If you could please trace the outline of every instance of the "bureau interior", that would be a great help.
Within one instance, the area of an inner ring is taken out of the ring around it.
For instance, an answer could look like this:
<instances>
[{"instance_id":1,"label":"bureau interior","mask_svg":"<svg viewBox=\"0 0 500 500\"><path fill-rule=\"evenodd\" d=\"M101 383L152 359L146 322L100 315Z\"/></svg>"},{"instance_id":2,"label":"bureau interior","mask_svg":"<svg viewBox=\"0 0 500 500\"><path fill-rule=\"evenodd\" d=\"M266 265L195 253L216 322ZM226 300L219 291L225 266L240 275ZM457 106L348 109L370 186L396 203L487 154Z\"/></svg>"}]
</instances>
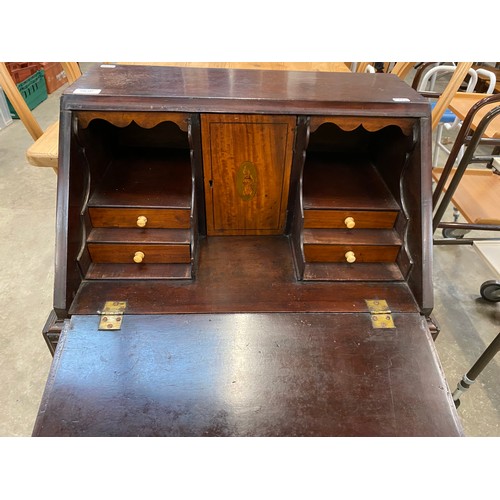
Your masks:
<instances>
[{"instance_id":1,"label":"bureau interior","mask_svg":"<svg viewBox=\"0 0 500 500\"><path fill-rule=\"evenodd\" d=\"M372 170L381 178L394 199L401 205L401 197L400 182L405 166L409 163L411 153L414 147L414 137L405 134L401 128L396 125L387 125L375 131L366 130L362 123L352 130L344 130L335 123L328 122L322 124L316 130L311 130L307 148L306 164L304 170L307 174L308 165L313 164L315 159L322 156L330 162L332 180L337 177L342 166L348 165L351 171L350 181L361 187L363 176L363 168ZM351 203L360 203L362 196L355 197L357 193L353 192ZM363 196L369 196L369 183L367 183ZM339 189L336 195L346 198ZM356 177L361 180L356 182Z\"/></svg>"},{"instance_id":2,"label":"bureau interior","mask_svg":"<svg viewBox=\"0 0 500 500\"><path fill-rule=\"evenodd\" d=\"M402 129L395 125L380 126L372 131L365 129L361 123L356 127L345 130L335 123L327 122L311 130L303 168L302 193L303 223L294 224L294 233L301 233L299 238L295 238L295 260L299 275L305 280L352 281L406 281L412 267L411 247L408 243L408 231L416 226L408 209L403 178L418 175L417 164L412 155L414 145L413 134L406 135Z\"/></svg>"},{"instance_id":3,"label":"bureau interior","mask_svg":"<svg viewBox=\"0 0 500 500\"><path fill-rule=\"evenodd\" d=\"M82 201L83 227L82 246L77 259L83 277L87 279L152 278L171 277L190 277L191 259L193 193L190 149L187 130L182 130L177 123L170 121L150 122L142 125L132 121L123 127L99 118L92 120L80 130L79 139L87 173L87 197ZM147 245L147 267L136 265L145 257L143 245Z\"/></svg>"},{"instance_id":4,"label":"bureau interior","mask_svg":"<svg viewBox=\"0 0 500 500\"><path fill-rule=\"evenodd\" d=\"M302 174L302 182L290 189L286 227L278 234L263 234L204 236L203 179L201 130L188 130L188 118L196 123L199 116L176 114L172 119L148 118L152 113L144 113L127 120L96 117L82 122L71 139L67 298L71 314L94 311L110 292L110 281L116 286L114 295L120 297L129 294L128 283L135 282L134 289L160 297L158 290L167 290L177 298L154 306L142 300L128 306L137 312L190 312L197 302L201 312L206 309L228 312L239 310L283 310L290 307L288 297L300 292L310 294L300 304L313 309L319 299L325 311L335 307L335 291L328 289L328 299L325 303L325 287L337 282L394 284L399 287L408 285L417 300L422 294L420 187L420 159L411 127L404 131L396 125L383 126L372 132L360 126L348 131L329 121L311 131L305 150L305 161L301 165L300 134L308 135L306 129L297 128L295 142L287 140L283 155L295 154L291 177ZM263 290L268 284L266 277L271 271L276 274L272 281L284 289L282 293L267 297L267 304L256 302L254 290ZM322 223L316 228L309 218L314 212L334 218L341 214L340 225ZM343 225L346 217L354 217L357 226L352 230ZM205 291L208 285L215 290L209 298ZM349 252L355 253L355 261L346 260ZM234 289L229 303L227 291L232 285ZM363 217L368 213L369 224L363 227ZM290 177L283 176L283 184L290 184ZM298 288L302 282L309 282L306 288ZM140 225L142 218L147 219L145 227Z\"/></svg>"},{"instance_id":5,"label":"bureau interior","mask_svg":"<svg viewBox=\"0 0 500 500\"><path fill-rule=\"evenodd\" d=\"M180 129L178 125L171 121L163 121L149 128L141 126L132 120L128 125L121 127L103 119L98 118L90 121L87 127L79 127L79 142L84 149L90 172L90 198L100 189L100 184L105 176L109 177L114 176L114 182L122 186L115 189L128 190L127 197L132 196L136 186L133 184L145 185L147 179L144 177L148 171L168 169L169 163L180 160L184 160L185 167L190 177L189 141L187 132ZM159 186L152 182L147 187L156 192L161 190L165 191L165 186ZM163 162L164 168L155 167L156 162ZM138 163L139 158L143 159Z\"/></svg>"}]
</instances>

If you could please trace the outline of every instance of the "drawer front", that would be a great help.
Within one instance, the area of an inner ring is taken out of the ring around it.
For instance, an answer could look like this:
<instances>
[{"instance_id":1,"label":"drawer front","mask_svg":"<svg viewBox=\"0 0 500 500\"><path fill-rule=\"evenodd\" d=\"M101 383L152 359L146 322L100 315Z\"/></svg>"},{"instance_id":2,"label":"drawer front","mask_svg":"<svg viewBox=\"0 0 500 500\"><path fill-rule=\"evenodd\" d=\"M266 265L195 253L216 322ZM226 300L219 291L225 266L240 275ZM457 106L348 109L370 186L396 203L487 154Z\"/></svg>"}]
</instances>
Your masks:
<instances>
[{"instance_id":1,"label":"drawer front","mask_svg":"<svg viewBox=\"0 0 500 500\"><path fill-rule=\"evenodd\" d=\"M348 262L353 264L367 262L395 262L399 252L400 246L364 245L352 245L346 244L344 245L304 245L304 254L306 262Z\"/></svg>"},{"instance_id":2,"label":"drawer front","mask_svg":"<svg viewBox=\"0 0 500 500\"><path fill-rule=\"evenodd\" d=\"M191 258L189 245L160 245L128 244L93 244L89 243L88 248L91 258L94 263L134 264L138 265L152 263L189 263Z\"/></svg>"},{"instance_id":3,"label":"drawer front","mask_svg":"<svg viewBox=\"0 0 500 500\"><path fill-rule=\"evenodd\" d=\"M354 225L353 229L357 228L372 229L379 229L392 228L396 220L398 213L397 211L370 211L348 210L320 210L310 209L304 211L304 229L323 228L344 228L348 227L346 219L352 218Z\"/></svg>"},{"instance_id":4,"label":"drawer front","mask_svg":"<svg viewBox=\"0 0 500 500\"><path fill-rule=\"evenodd\" d=\"M145 228L190 228L190 210L186 209L152 209L130 208L101 208L93 207L88 210L93 227L119 227L126 228L130 227Z\"/></svg>"}]
</instances>

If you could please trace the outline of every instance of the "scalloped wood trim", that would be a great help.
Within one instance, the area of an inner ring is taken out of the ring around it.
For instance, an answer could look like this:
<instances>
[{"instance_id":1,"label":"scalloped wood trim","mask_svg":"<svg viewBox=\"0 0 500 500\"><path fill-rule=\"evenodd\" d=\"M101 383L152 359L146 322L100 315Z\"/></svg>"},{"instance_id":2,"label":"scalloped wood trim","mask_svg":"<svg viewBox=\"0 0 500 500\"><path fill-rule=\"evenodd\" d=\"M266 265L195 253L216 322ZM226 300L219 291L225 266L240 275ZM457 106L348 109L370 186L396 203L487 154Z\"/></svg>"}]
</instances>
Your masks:
<instances>
[{"instance_id":1,"label":"scalloped wood trim","mask_svg":"<svg viewBox=\"0 0 500 500\"><path fill-rule=\"evenodd\" d=\"M112 124L121 128L125 127L133 122L142 127L147 129L152 128L162 122L168 121L176 123L182 131L187 132L189 115L185 113L159 112L120 112L108 111L104 112L88 111L82 111L77 113L78 119L80 124L83 128L87 128L90 122L95 119L102 119Z\"/></svg>"},{"instance_id":2,"label":"scalloped wood trim","mask_svg":"<svg viewBox=\"0 0 500 500\"><path fill-rule=\"evenodd\" d=\"M409 136L412 135L413 126L415 121L411 119L400 118L360 117L320 116L312 116L310 122L310 132L315 132L323 123L332 123L338 126L343 130L348 132L354 130L360 126L370 132L374 132L388 126L394 125L399 127L405 135Z\"/></svg>"}]
</instances>

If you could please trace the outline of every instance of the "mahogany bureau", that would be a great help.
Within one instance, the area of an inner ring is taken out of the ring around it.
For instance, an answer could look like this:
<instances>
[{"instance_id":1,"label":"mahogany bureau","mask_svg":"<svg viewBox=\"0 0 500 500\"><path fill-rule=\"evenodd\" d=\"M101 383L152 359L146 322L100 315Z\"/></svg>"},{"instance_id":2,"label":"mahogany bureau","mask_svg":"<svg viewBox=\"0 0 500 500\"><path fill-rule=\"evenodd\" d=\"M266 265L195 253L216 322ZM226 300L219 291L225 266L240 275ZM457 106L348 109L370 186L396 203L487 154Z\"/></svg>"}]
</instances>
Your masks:
<instances>
[{"instance_id":1,"label":"mahogany bureau","mask_svg":"<svg viewBox=\"0 0 500 500\"><path fill-rule=\"evenodd\" d=\"M104 65L88 72L65 91L61 101L54 306L43 332L54 358L33 436L455 436L463 433L432 341L430 317L432 310L430 114L429 103L394 75Z\"/></svg>"}]
</instances>

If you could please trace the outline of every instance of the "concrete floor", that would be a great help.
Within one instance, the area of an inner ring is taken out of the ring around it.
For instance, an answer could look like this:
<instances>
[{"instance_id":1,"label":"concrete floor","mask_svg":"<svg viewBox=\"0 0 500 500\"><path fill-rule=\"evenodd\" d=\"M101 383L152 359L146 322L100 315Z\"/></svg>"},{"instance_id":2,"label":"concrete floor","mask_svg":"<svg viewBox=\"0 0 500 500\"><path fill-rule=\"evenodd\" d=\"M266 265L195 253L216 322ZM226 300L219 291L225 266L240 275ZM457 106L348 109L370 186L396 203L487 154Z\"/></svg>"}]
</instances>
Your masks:
<instances>
[{"instance_id":1,"label":"concrete floor","mask_svg":"<svg viewBox=\"0 0 500 500\"><path fill-rule=\"evenodd\" d=\"M13 124L0 131L0 250L4 263L0 268L0 316L3 326L0 335L0 436L30 436L47 378L52 358L40 333L52 306L56 187L56 175L52 170L30 166L25 159L26 150L33 142L20 120L15 120ZM498 278L471 246L434 246L435 317L442 329L435 345L452 392L458 382L500 330L500 303L489 303L480 298L479 287L485 280ZM459 413L467 436L500 436L500 361L495 358L482 373L469 391L463 395ZM33 111L43 129L58 119L60 88ZM89 67L88 63L82 66L84 70Z\"/></svg>"}]
</instances>

